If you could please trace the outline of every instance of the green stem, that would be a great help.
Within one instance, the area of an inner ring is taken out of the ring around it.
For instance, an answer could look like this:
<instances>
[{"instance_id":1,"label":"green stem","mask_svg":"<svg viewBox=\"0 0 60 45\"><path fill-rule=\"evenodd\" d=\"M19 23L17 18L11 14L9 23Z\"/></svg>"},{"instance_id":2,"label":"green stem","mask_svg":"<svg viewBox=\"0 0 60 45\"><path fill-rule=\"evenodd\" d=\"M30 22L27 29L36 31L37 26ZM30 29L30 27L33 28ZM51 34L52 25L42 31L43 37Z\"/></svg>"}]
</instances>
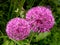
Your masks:
<instances>
[{"instance_id":1,"label":"green stem","mask_svg":"<svg viewBox=\"0 0 60 45\"><path fill-rule=\"evenodd\" d=\"M2 37L4 35L1 31L0 29L0 33L2 34Z\"/></svg>"},{"instance_id":2,"label":"green stem","mask_svg":"<svg viewBox=\"0 0 60 45\"><path fill-rule=\"evenodd\" d=\"M41 6L39 5L43 5L41 4L45 1L43 0L37 5Z\"/></svg>"},{"instance_id":3,"label":"green stem","mask_svg":"<svg viewBox=\"0 0 60 45\"><path fill-rule=\"evenodd\" d=\"M10 10L11 12L12 4L13 0L11 0L10 5L10 6L8 14L8 19L9 21Z\"/></svg>"},{"instance_id":4,"label":"green stem","mask_svg":"<svg viewBox=\"0 0 60 45\"><path fill-rule=\"evenodd\" d=\"M14 0L14 3L12 13L11 15L14 15L12 14L14 13L17 6L17 4L18 0ZM12 17L13 16L11 16L11 17Z\"/></svg>"},{"instance_id":5,"label":"green stem","mask_svg":"<svg viewBox=\"0 0 60 45\"><path fill-rule=\"evenodd\" d=\"M30 44L34 35L34 33L33 33L30 39L29 44Z\"/></svg>"},{"instance_id":6,"label":"green stem","mask_svg":"<svg viewBox=\"0 0 60 45\"><path fill-rule=\"evenodd\" d=\"M35 0L29 0L30 4L29 2L29 5L27 5L27 9L31 8L34 4Z\"/></svg>"}]
</instances>

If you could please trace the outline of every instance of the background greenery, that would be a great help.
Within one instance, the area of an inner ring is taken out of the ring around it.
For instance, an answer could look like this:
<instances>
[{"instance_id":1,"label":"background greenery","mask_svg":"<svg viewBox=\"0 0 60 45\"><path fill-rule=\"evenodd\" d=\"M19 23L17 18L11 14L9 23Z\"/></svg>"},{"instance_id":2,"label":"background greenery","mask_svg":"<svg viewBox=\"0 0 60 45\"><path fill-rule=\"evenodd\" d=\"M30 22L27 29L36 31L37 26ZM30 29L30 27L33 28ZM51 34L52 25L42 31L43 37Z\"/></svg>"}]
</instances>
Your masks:
<instances>
[{"instance_id":1,"label":"background greenery","mask_svg":"<svg viewBox=\"0 0 60 45\"><path fill-rule=\"evenodd\" d=\"M51 30L51 34L49 35L45 38L36 42L35 42L32 40L30 44L31 44L32 45L60 45L60 0L0 0L0 45L21 45L21 41L20 44L16 41L14 40L10 40L7 36L5 31L7 22L11 19L15 17L19 17L23 18L24 17L25 19L25 14L27 11L28 10L33 7L36 6L46 6L50 8L51 8L52 11L55 19L55 24L53 28ZM28 41L24 41L24 43L27 42L28 43ZM23 43L22 41L22 45L25 45ZM26 44L28 45L30 45L28 44ZM23 13L22 14L22 12L23 12Z\"/></svg>"}]
</instances>

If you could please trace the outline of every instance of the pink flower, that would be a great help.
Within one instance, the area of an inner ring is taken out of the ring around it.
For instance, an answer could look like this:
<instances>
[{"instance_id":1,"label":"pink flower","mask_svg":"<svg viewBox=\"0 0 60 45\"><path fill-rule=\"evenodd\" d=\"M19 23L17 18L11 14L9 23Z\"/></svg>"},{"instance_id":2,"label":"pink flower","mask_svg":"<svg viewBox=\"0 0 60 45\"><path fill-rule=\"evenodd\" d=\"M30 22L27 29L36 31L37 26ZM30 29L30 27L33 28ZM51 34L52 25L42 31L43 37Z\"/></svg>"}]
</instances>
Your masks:
<instances>
[{"instance_id":1,"label":"pink flower","mask_svg":"<svg viewBox=\"0 0 60 45\"><path fill-rule=\"evenodd\" d=\"M21 40L25 39L29 34L30 32L30 26L26 20L24 19L18 18L15 18L11 19L8 23L6 27L6 32L10 39Z\"/></svg>"},{"instance_id":2,"label":"pink flower","mask_svg":"<svg viewBox=\"0 0 60 45\"><path fill-rule=\"evenodd\" d=\"M42 32L49 31L49 28L50 30L53 26L55 22L54 19L54 18L52 14L52 11L49 9L43 6L36 6L38 7L34 7L29 10L28 11L26 14L26 20L29 21L31 27L31 31L32 30L35 32Z\"/></svg>"}]
</instances>

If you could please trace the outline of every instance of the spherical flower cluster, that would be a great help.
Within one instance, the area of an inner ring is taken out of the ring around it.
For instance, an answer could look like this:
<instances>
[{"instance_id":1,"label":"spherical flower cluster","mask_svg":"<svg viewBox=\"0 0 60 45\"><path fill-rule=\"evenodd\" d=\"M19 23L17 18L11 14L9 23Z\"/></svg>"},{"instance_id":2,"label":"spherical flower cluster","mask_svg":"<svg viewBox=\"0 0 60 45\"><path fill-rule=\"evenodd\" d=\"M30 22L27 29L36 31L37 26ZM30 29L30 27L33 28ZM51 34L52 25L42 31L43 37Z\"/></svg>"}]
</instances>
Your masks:
<instances>
[{"instance_id":1,"label":"spherical flower cluster","mask_svg":"<svg viewBox=\"0 0 60 45\"><path fill-rule=\"evenodd\" d=\"M18 18L15 18L11 19L8 23L6 27L6 32L10 39L21 40L25 39L29 34L30 32L30 27L28 23L25 19Z\"/></svg>"},{"instance_id":2,"label":"spherical flower cluster","mask_svg":"<svg viewBox=\"0 0 60 45\"><path fill-rule=\"evenodd\" d=\"M52 11L46 7L42 6L36 6L38 7L34 7L29 10L28 11L26 14L26 20L29 21L31 27L31 31L32 30L35 32L42 32L49 31L49 28L50 30L53 26L55 21L54 22L54 18L52 14Z\"/></svg>"}]
</instances>

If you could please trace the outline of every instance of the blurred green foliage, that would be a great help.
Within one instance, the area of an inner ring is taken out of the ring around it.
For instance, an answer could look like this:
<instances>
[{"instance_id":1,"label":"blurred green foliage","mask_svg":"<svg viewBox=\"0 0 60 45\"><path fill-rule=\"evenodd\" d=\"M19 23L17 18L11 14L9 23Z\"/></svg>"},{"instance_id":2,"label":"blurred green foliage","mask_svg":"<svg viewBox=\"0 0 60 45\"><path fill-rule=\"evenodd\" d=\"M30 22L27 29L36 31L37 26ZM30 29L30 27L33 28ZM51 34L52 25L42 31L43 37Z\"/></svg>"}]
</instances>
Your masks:
<instances>
[{"instance_id":1,"label":"blurred green foliage","mask_svg":"<svg viewBox=\"0 0 60 45\"><path fill-rule=\"evenodd\" d=\"M12 42L10 39L6 38L6 34L5 30L7 22L11 19L15 17L21 17L22 15L19 13L23 10L24 12L23 16L24 14L25 17L25 13L28 12L26 11L33 7L36 6L50 6L51 9L53 13L55 20L55 24L53 28L51 30L51 34L49 35L45 38L36 42L35 41L31 41L31 45L60 45L60 0L0 0L0 45L21 45L19 43L13 40ZM16 9L17 11L17 7L19 9L18 12L15 12ZM27 45L29 45L28 43ZM26 40L26 42L27 42L27 41ZM23 9L22 9L22 8L23 8Z\"/></svg>"}]
</instances>

